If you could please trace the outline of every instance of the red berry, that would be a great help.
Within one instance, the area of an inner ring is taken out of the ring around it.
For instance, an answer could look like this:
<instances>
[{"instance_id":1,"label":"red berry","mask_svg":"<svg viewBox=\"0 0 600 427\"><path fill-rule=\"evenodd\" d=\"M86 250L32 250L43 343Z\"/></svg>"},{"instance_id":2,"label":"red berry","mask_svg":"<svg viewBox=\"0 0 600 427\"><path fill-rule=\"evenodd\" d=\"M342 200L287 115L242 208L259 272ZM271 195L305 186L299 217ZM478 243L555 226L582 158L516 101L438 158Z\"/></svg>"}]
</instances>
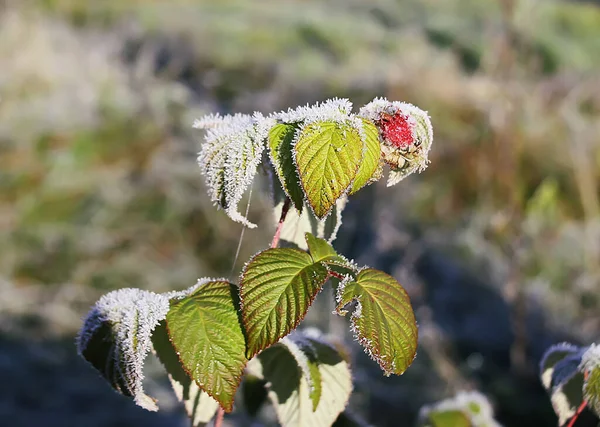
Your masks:
<instances>
[{"instance_id":1,"label":"red berry","mask_svg":"<svg viewBox=\"0 0 600 427\"><path fill-rule=\"evenodd\" d=\"M379 124L384 140L397 148L405 149L414 142L412 128L407 119L408 118L400 113L393 114L395 115L382 114Z\"/></svg>"}]
</instances>

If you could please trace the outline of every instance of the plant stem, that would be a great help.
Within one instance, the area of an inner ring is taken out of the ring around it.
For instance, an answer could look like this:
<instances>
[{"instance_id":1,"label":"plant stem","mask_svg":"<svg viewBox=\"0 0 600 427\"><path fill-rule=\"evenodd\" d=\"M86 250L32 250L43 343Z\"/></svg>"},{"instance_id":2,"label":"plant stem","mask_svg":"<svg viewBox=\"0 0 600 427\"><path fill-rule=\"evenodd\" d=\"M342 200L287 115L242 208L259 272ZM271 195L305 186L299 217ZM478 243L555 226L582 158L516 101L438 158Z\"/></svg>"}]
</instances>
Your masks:
<instances>
[{"instance_id":1,"label":"plant stem","mask_svg":"<svg viewBox=\"0 0 600 427\"><path fill-rule=\"evenodd\" d=\"M291 200L286 197L283 205L281 214L276 231L272 240L270 248L276 248L279 243L281 231L283 227L284 222L288 212L291 205ZM222 427L222 424L224 416L224 410L220 407L219 407L215 418L214 427Z\"/></svg>"},{"instance_id":2,"label":"plant stem","mask_svg":"<svg viewBox=\"0 0 600 427\"><path fill-rule=\"evenodd\" d=\"M270 246L272 248L276 248L279 243L281 231L283 227L284 222L288 212L291 204L291 200L286 197L283 205L281 214L278 225Z\"/></svg>"},{"instance_id":3,"label":"plant stem","mask_svg":"<svg viewBox=\"0 0 600 427\"><path fill-rule=\"evenodd\" d=\"M224 412L223 408L219 407L217 412L214 424L214 427L222 427L222 424L224 416Z\"/></svg>"},{"instance_id":4,"label":"plant stem","mask_svg":"<svg viewBox=\"0 0 600 427\"><path fill-rule=\"evenodd\" d=\"M333 271L329 271L329 275L341 280L342 280L346 277L345 276L339 273Z\"/></svg>"},{"instance_id":5,"label":"plant stem","mask_svg":"<svg viewBox=\"0 0 600 427\"><path fill-rule=\"evenodd\" d=\"M573 427L575 424L578 418L586 407L587 405L587 401L584 400L577 409L575 414L571 419L567 426L568 427Z\"/></svg>"}]
</instances>

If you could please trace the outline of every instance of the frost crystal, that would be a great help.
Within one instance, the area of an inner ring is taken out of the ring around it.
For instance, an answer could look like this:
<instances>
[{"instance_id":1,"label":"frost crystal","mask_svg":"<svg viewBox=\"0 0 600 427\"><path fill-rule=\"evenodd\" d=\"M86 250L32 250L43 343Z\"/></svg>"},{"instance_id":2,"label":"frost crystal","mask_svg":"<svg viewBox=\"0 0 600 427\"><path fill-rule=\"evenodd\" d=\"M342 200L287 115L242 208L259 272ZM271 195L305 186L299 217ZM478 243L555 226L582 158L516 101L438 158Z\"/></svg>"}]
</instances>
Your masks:
<instances>
[{"instance_id":1,"label":"frost crystal","mask_svg":"<svg viewBox=\"0 0 600 427\"><path fill-rule=\"evenodd\" d=\"M144 394L142 385L144 360L151 348L151 336L154 329L166 316L169 309L169 299L165 296L137 289L122 289L105 294L93 307L86 317L82 328L77 338L78 353L87 360L107 378L116 389L126 395L132 396L137 404L149 410L158 410L154 399ZM101 350L104 346L111 347L105 354L101 354Z\"/></svg>"},{"instance_id":2,"label":"frost crystal","mask_svg":"<svg viewBox=\"0 0 600 427\"><path fill-rule=\"evenodd\" d=\"M256 113L252 116L240 114L223 116L218 115L209 115L195 121L194 127L206 131L205 140L198 157L198 163L202 173L205 177L211 201L224 209L228 216L233 220L252 228L257 227L237 211L238 205L244 193L251 184L261 159L268 133L275 120L263 117L261 113Z\"/></svg>"},{"instance_id":3,"label":"frost crystal","mask_svg":"<svg viewBox=\"0 0 600 427\"><path fill-rule=\"evenodd\" d=\"M587 348L583 354L580 365L579 369L581 372L590 371L595 369L600 368L600 345L592 344Z\"/></svg>"},{"instance_id":4,"label":"frost crystal","mask_svg":"<svg viewBox=\"0 0 600 427\"><path fill-rule=\"evenodd\" d=\"M298 123L303 122L306 124L318 122L333 121L333 122L346 123L350 117L352 107L352 103L347 99L342 99L334 98L311 106L307 105L293 109L289 109L285 112L274 113L270 117L284 123Z\"/></svg>"},{"instance_id":5,"label":"frost crystal","mask_svg":"<svg viewBox=\"0 0 600 427\"><path fill-rule=\"evenodd\" d=\"M229 282L229 280L225 278L199 278L196 284L186 289L178 291L172 291L164 294L168 300L177 299L177 300L182 299L196 292L199 288L208 283L213 282Z\"/></svg>"},{"instance_id":6,"label":"frost crystal","mask_svg":"<svg viewBox=\"0 0 600 427\"><path fill-rule=\"evenodd\" d=\"M433 132L429 116L426 112L411 104L397 101L391 102L384 98L375 98L373 101L360 109L359 116L374 122L378 128L383 142L382 147L383 159L391 168L388 180L388 186L394 185L409 175L417 171L422 172L429 164L428 155L433 139Z\"/></svg>"},{"instance_id":7,"label":"frost crystal","mask_svg":"<svg viewBox=\"0 0 600 427\"><path fill-rule=\"evenodd\" d=\"M600 395L599 391L600 375L600 345L592 344L584 353L578 370L583 373L585 377L584 390L584 394L590 408L598 415L600 412Z\"/></svg>"}]
</instances>

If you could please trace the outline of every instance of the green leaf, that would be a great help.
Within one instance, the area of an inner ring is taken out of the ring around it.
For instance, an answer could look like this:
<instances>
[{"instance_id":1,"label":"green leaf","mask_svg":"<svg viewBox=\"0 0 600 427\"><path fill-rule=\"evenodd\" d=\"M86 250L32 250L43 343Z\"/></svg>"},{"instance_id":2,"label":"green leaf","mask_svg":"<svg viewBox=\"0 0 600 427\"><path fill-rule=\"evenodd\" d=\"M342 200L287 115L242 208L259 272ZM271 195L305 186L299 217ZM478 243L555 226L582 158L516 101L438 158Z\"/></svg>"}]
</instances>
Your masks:
<instances>
[{"instance_id":1,"label":"green leaf","mask_svg":"<svg viewBox=\"0 0 600 427\"><path fill-rule=\"evenodd\" d=\"M242 305L242 315L248 339L247 356L252 356L276 342L295 328L304 317L309 307L327 279L328 272L326 267L320 263L315 263L310 255L300 250L288 248L267 249L254 256L245 267L240 281L240 294Z\"/></svg>"},{"instance_id":2,"label":"green leaf","mask_svg":"<svg viewBox=\"0 0 600 427\"><path fill-rule=\"evenodd\" d=\"M228 412L232 410L234 394L240 383L242 373L247 361L245 355L246 343L239 317L236 286L225 281L214 280L204 283L186 297L172 299L170 311L167 315L167 325L171 341L177 352L183 367L201 389L205 391L218 402Z\"/></svg>"},{"instance_id":3,"label":"green leaf","mask_svg":"<svg viewBox=\"0 0 600 427\"><path fill-rule=\"evenodd\" d=\"M588 407L594 411L600 417L600 346L593 344L583 353L582 361L580 368L585 378L583 389L585 399L588 403Z\"/></svg>"},{"instance_id":4,"label":"green leaf","mask_svg":"<svg viewBox=\"0 0 600 427\"><path fill-rule=\"evenodd\" d=\"M338 231L342 222L341 214L346 204L347 200L347 196L342 196L336 202L331 214L327 216L324 220L319 220L311 213L310 209L303 209L301 213L295 210L290 210L285 219L281 232L280 239L290 243L303 250L308 250L305 239L305 233L309 232L312 234L325 239L330 243L335 240ZM274 208L274 219L276 225L281 217L283 202L281 202Z\"/></svg>"},{"instance_id":5,"label":"green leaf","mask_svg":"<svg viewBox=\"0 0 600 427\"><path fill-rule=\"evenodd\" d=\"M596 414L596 415L600 416L600 367L596 367L588 371L584 384L583 388L585 399L588 403L588 405Z\"/></svg>"},{"instance_id":6,"label":"green leaf","mask_svg":"<svg viewBox=\"0 0 600 427\"><path fill-rule=\"evenodd\" d=\"M471 427L472 425L468 415L459 410L440 410L436 411L432 411L428 417L428 421L425 425L433 427Z\"/></svg>"},{"instance_id":7,"label":"green leaf","mask_svg":"<svg viewBox=\"0 0 600 427\"><path fill-rule=\"evenodd\" d=\"M380 366L386 375L403 373L413 361L416 354L418 332L413 310L407 293L395 279L387 274L374 269L362 269L355 279L341 284L338 288L337 303L337 313L342 315L347 313L343 308L352 301L356 301L357 306L351 318L353 330L358 340L366 349L370 355Z\"/></svg>"},{"instance_id":8,"label":"green leaf","mask_svg":"<svg viewBox=\"0 0 600 427\"><path fill-rule=\"evenodd\" d=\"M165 296L137 289L122 289L105 294L94 306L87 316L77 339L78 352L107 379L114 389L126 396L132 397L139 406L152 411L159 410L154 399L145 394L142 386L144 361L151 348L151 336L155 327L164 319L169 309L169 301Z\"/></svg>"},{"instance_id":9,"label":"green leaf","mask_svg":"<svg viewBox=\"0 0 600 427\"><path fill-rule=\"evenodd\" d=\"M283 427L308 426L330 426L345 408L352 389L351 374L348 363L334 347L319 338L300 334L284 338L280 343L265 350L248 364L249 371L268 382L268 394L274 406L280 423Z\"/></svg>"},{"instance_id":10,"label":"green leaf","mask_svg":"<svg viewBox=\"0 0 600 427\"><path fill-rule=\"evenodd\" d=\"M468 392L460 392L455 396L451 398L445 399L432 405L427 405L421 408L419 415L419 426L428 427L468 427L472 426L491 427L500 427L500 425L494 418L493 409L488 399L483 395L475 390Z\"/></svg>"},{"instance_id":11,"label":"green leaf","mask_svg":"<svg viewBox=\"0 0 600 427\"><path fill-rule=\"evenodd\" d=\"M337 256L337 254L333 247L326 240L318 238L314 236L310 233L306 233L305 237L310 254L315 261L321 261L328 258Z\"/></svg>"},{"instance_id":12,"label":"green leaf","mask_svg":"<svg viewBox=\"0 0 600 427\"><path fill-rule=\"evenodd\" d=\"M343 276L350 275L354 276L357 272L357 268L345 258L337 254L331 244L324 239L318 238L309 233L306 233L305 237L309 251L314 261L321 262L327 266L329 270Z\"/></svg>"},{"instance_id":13,"label":"green leaf","mask_svg":"<svg viewBox=\"0 0 600 427\"><path fill-rule=\"evenodd\" d=\"M358 130L349 123L329 122L317 122L306 125L303 129L294 147L296 163L301 183L308 201L316 216L322 220L330 212L338 198L343 195L355 178L362 158L362 142Z\"/></svg>"},{"instance_id":14,"label":"green leaf","mask_svg":"<svg viewBox=\"0 0 600 427\"><path fill-rule=\"evenodd\" d=\"M195 122L194 127L206 130L205 138L198 157L198 164L202 173L205 177L208 193L212 201L222 207L231 219L252 228L257 227L238 211L238 206L244 194L251 184L261 161L266 139L270 128L274 124L272 120L264 118L261 114L256 113L252 116L240 114L224 116L207 116Z\"/></svg>"},{"instance_id":15,"label":"green leaf","mask_svg":"<svg viewBox=\"0 0 600 427\"><path fill-rule=\"evenodd\" d=\"M157 356L165 368L174 391L179 401L183 403L186 411L191 421L192 427L201 427L206 425L214 416L219 406L219 404L205 392L203 392L184 370L175 349L169 339L168 333L165 322L163 320L155 330L152 339L153 346Z\"/></svg>"},{"instance_id":16,"label":"green leaf","mask_svg":"<svg viewBox=\"0 0 600 427\"><path fill-rule=\"evenodd\" d=\"M374 176L378 170L381 170L381 149L379 139L379 131L373 122L369 120L363 119L363 130L365 138L364 143L364 150L361 163L349 193L351 195L355 193L373 180Z\"/></svg>"},{"instance_id":17,"label":"green leaf","mask_svg":"<svg viewBox=\"0 0 600 427\"><path fill-rule=\"evenodd\" d=\"M276 124L270 131L268 136L269 154L272 163L283 188L286 194L293 203L298 212L302 211L304 200L303 193L293 159L292 145L298 126L291 124Z\"/></svg>"}]
</instances>

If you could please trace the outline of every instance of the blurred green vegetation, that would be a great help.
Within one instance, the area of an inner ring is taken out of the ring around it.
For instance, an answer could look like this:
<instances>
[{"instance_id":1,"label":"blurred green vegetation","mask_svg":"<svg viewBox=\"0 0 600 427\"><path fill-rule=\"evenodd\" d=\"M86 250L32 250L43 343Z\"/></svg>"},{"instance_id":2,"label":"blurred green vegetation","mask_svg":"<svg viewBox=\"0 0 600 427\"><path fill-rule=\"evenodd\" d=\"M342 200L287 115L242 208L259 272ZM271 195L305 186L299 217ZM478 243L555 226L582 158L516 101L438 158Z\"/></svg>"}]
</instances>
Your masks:
<instances>
[{"instance_id":1,"label":"blurred green vegetation","mask_svg":"<svg viewBox=\"0 0 600 427\"><path fill-rule=\"evenodd\" d=\"M392 190L376 187L379 216L396 228L417 227L422 240L441 249L501 289L509 301L532 297L551 312L552 320L586 340L597 335L600 282L600 7L597 3L550 0L425 0L243 1L76 0L6 1L0 8L0 273L16 294L34 289L82 289L71 323L63 322L66 334L74 332L87 305L109 289L134 286L159 291L187 287L203 276L228 276L241 229L209 204L194 160L201 136L190 128L193 118L208 112L269 112L336 96L349 97L357 107L377 96L411 102L430 112L436 135L429 169ZM267 243L271 231L267 190L256 184L250 218L261 218L260 231L247 231L237 266ZM33 308L4 299L0 311L26 314ZM343 234L361 231L342 228Z\"/></svg>"}]
</instances>

